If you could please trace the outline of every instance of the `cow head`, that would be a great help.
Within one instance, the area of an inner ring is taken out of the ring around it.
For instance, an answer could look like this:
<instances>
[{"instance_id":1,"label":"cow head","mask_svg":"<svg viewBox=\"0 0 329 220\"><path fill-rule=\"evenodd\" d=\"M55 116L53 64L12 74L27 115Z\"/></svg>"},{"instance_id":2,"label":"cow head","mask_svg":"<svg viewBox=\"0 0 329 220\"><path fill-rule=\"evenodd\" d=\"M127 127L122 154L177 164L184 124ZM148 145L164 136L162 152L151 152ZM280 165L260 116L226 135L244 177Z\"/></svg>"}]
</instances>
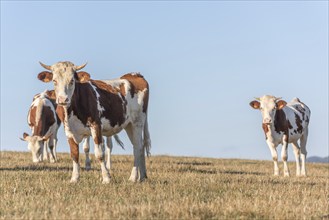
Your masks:
<instances>
[{"instance_id":1,"label":"cow head","mask_svg":"<svg viewBox=\"0 0 329 220\"><path fill-rule=\"evenodd\" d=\"M60 62L56 63L51 66L46 65L40 62L41 66L42 66L49 71L44 71L38 74L38 79L44 82L48 82L53 81L55 91L56 95L56 104L64 106L69 106L71 102L72 95L73 95L76 83L82 83L86 82L90 79L90 75L85 72L76 72L84 68L87 64L87 63L80 66L76 66L72 63L67 61L65 62Z\"/></svg>"},{"instance_id":2,"label":"cow head","mask_svg":"<svg viewBox=\"0 0 329 220\"><path fill-rule=\"evenodd\" d=\"M277 98L273 96L265 95L265 96L258 98L254 98L257 99L251 102L250 101L250 106L255 109L259 109L261 111L263 122L263 124L270 124L274 122L275 115L277 110L279 110L286 106L287 103L283 100L280 99L282 98Z\"/></svg>"},{"instance_id":3,"label":"cow head","mask_svg":"<svg viewBox=\"0 0 329 220\"><path fill-rule=\"evenodd\" d=\"M37 163L42 161L43 151L44 142L44 138L39 136L30 136L26 133L23 133L23 138L20 138L21 140L29 142L28 143L28 148L32 153L32 158L33 162Z\"/></svg>"}]
</instances>

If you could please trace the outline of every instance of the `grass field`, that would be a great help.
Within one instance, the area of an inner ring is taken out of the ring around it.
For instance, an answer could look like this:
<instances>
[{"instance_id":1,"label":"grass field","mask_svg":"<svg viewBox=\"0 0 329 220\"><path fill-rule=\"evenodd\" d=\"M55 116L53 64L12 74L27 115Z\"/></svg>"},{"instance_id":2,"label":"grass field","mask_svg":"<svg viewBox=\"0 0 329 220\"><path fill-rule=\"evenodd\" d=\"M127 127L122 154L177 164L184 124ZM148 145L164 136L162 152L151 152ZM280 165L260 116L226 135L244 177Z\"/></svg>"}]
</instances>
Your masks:
<instances>
[{"instance_id":1,"label":"grass field","mask_svg":"<svg viewBox=\"0 0 329 220\"><path fill-rule=\"evenodd\" d=\"M79 184L69 184L73 164L68 154L59 154L60 161L55 164L46 163L32 164L30 153L14 152L1 152L0 209L0 219L7 219L129 219L133 218L142 219L249 219L316 219L329 218L329 164L307 164L309 178L295 177L295 163L288 163L292 176L289 178L272 176L273 163L269 161L263 161L177 157L161 156L153 156L147 159L148 175L149 179L142 183L132 183L128 181L132 165L133 156L113 156L113 168L111 172L112 182L106 186L101 183L101 175L98 164L92 162L93 169L88 172L84 170L84 155L79 156L82 167Z\"/></svg>"}]
</instances>

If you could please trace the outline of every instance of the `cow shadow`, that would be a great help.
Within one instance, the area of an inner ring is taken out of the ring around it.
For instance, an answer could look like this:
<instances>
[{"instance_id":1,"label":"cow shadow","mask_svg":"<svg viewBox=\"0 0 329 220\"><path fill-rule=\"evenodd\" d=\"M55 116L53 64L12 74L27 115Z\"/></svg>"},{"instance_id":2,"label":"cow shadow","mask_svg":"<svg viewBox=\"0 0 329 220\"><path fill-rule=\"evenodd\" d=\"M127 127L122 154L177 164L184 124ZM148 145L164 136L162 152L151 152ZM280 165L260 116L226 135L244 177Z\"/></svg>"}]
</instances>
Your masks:
<instances>
[{"instance_id":1,"label":"cow shadow","mask_svg":"<svg viewBox=\"0 0 329 220\"><path fill-rule=\"evenodd\" d=\"M0 171L36 171L48 171L52 172L59 171L66 171L70 172L72 171L72 167L61 167L45 166L41 166L32 165L28 166L24 166L6 167L0 167ZM81 167L82 172L87 170L83 167ZM96 170L95 168L92 168L88 170L91 171Z\"/></svg>"},{"instance_id":2,"label":"cow shadow","mask_svg":"<svg viewBox=\"0 0 329 220\"><path fill-rule=\"evenodd\" d=\"M199 169L192 167L188 167L186 168L180 168L178 171L183 173L184 172L198 173L205 174L221 174L238 175L250 175L263 176L267 174L259 172L240 171L230 170L226 171L218 170L213 170Z\"/></svg>"}]
</instances>

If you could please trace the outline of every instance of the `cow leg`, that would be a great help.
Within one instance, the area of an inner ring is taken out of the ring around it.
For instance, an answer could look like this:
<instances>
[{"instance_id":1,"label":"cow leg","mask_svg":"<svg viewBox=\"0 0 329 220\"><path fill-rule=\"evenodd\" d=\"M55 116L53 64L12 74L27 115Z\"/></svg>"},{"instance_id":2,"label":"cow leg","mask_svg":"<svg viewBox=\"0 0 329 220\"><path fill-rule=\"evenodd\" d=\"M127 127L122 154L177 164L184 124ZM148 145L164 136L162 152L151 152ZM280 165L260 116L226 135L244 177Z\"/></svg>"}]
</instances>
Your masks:
<instances>
[{"instance_id":1,"label":"cow leg","mask_svg":"<svg viewBox=\"0 0 329 220\"><path fill-rule=\"evenodd\" d=\"M308 135L308 128L306 128L303 135L302 136L300 140L301 154L302 167L301 168L301 175L303 176L307 176L306 173L306 160L307 152L306 147Z\"/></svg>"},{"instance_id":2,"label":"cow leg","mask_svg":"<svg viewBox=\"0 0 329 220\"><path fill-rule=\"evenodd\" d=\"M133 145L134 151L134 166L132 169L131 174L129 180L133 182L136 182L137 180L142 181L147 178L146 172L145 159L145 152L143 147L142 138L142 131L143 126L139 126L129 125L126 129L129 138ZM139 179L138 176L138 171L139 173Z\"/></svg>"},{"instance_id":3,"label":"cow leg","mask_svg":"<svg viewBox=\"0 0 329 220\"><path fill-rule=\"evenodd\" d=\"M57 158L57 144L58 140L56 136L55 136L53 140L54 148L53 149L53 153L55 161L56 163L58 159Z\"/></svg>"},{"instance_id":4,"label":"cow leg","mask_svg":"<svg viewBox=\"0 0 329 220\"><path fill-rule=\"evenodd\" d=\"M103 179L103 183L109 183L110 181L110 175L109 171L106 167L105 161L104 150L104 145L100 126L96 125L95 127L91 128L91 130L92 136L94 140L95 156L96 158L99 162L101 166L101 170Z\"/></svg>"},{"instance_id":5,"label":"cow leg","mask_svg":"<svg viewBox=\"0 0 329 220\"><path fill-rule=\"evenodd\" d=\"M90 140L90 136L89 136L84 139L83 148L85 155L86 159L85 160L85 167L86 171L89 171L91 168L91 162L89 154L90 150L90 146L89 142Z\"/></svg>"},{"instance_id":6,"label":"cow leg","mask_svg":"<svg viewBox=\"0 0 329 220\"><path fill-rule=\"evenodd\" d=\"M42 152L43 156L43 160L46 161L48 160L48 151L49 139L45 141L44 140L43 149L43 154Z\"/></svg>"},{"instance_id":7,"label":"cow leg","mask_svg":"<svg viewBox=\"0 0 329 220\"><path fill-rule=\"evenodd\" d=\"M106 144L107 148L106 149L107 157L106 166L109 171L112 168L111 155L113 147L113 145L111 137L107 137L106 140Z\"/></svg>"},{"instance_id":8,"label":"cow leg","mask_svg":"<svg viewBox=\"0 0 329 220\"><path fill-rule=\"evenodd\" d=\"M293 142L295 143L292 143L294 153L296 161L296 176L300 176L300 150L299 146L297 142Z\"/></svg>"},{"instance_id":9,"label":"cow leg","mask_svg":"<svg viewBox=\"0 0 329 220\"><path fill-rule=\"evenodd\" d=\"M278 158L277 151L276 147L278 146L274 144L270 141L267 141L267 143L271 152L274 164L274 175L277 176L279 175Z\"/></svg>"},{"instance_id":10,"label":"cow leg","mask_svg":"<svg viewBox=\"0 0 329 220\"><path fill-rule=\"evenodd\" d=\"M57 158L56 157L56 144L57 140L53 137L53 135L49 138L49 142L50 158L50 162L52 163L56 162Z\"/></svg>"},{"instance_id":11,"label":"cow leg","mask_svg":"<svg viewBox=\"0 0 329 220\"><path fill-rule=\"evenodd\" d=\"M73 169L72 176L70 181L71 183L75 183L78 182L79 178L79 173L80 169L79 162L79 145L72 139L74 138L68 138L68 142L70 146L70 149L71 157L73 161Z\"/></svg>"},{"instance_id":12,"label":"cow leg","mask_svg":"<svg viewBox=\"0 0 329 220\"><path fill-rule=\"evenodd\" d=\"M282 146L281 156L284 166L284 176L285 176L289 177L290 175L288 166L287 162L288 156L287 152L288 144L287 142L284 142Z\"/></svg>"}]
</instances>

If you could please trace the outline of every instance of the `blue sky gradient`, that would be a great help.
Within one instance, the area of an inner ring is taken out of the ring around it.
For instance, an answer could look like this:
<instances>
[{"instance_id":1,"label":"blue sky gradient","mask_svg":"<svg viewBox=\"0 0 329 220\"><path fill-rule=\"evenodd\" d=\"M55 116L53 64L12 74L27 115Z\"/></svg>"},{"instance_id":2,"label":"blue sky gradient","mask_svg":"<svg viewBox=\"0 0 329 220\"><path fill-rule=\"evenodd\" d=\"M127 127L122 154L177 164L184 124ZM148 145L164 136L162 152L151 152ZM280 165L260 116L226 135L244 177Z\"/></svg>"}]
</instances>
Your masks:
<instances>
[{"instance_id":1,"label":"blue sky gradient","mask_svg":"<svg viewBox=\"0 0 329 220\"><path fill-rule=\"evenodd\" d=\"M155 156L160 154L225 158L272 159L261 126L261 113L250 108L249 103L255 97L269 94L282 97L288 101L297 96L309 106L312 112L311 116L308 149L309 155L328 156L328 1L322 1L176 1L147 1L137 2L127 1L121 2L113 1L1 1L1 150L27 151L27 144L17 139L25 132L31 133L27 123L27 112L35 94L54 87L51 83L47 84L37 80L36 75L43 70L38 61L51 65L59 61L71 61L78 65L88 61L85 71L89 72L94 79L110 79L119 77L128 72L140 71L150 83L149 125L152 141L152 152ZM126 146L125 151L115 145L114 154L132 154L132 148L124 131L119 134ZM59 132L58 150L67 153L69 149L62 126ZM292 159L293 155L290 147L288 158Z\"/></svg>"}]
</instances>

